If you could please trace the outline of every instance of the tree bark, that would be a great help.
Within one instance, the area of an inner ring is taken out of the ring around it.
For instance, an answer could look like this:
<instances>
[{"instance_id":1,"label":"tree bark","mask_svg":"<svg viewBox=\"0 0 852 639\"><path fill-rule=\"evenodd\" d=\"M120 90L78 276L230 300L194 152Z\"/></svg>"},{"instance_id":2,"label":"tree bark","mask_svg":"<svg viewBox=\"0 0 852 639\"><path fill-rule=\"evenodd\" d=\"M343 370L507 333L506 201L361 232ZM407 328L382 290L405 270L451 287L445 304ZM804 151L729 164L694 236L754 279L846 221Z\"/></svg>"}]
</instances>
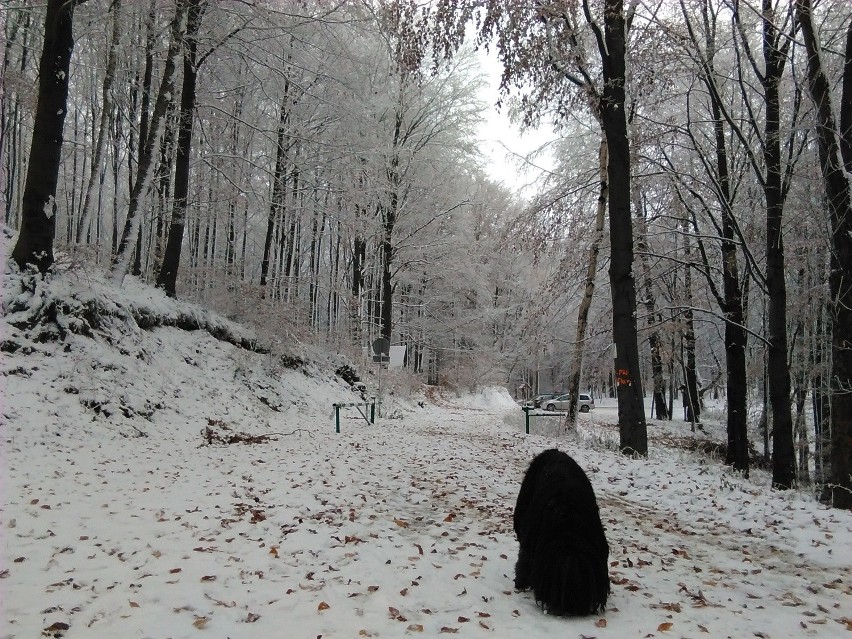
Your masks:
<instances>
[{"instance_id":1,"label":"tree bark","mask_svg":"<svg viewBox=\"0 0 852 639\"><path fill-rule=\"evenodd\" d=\"M595 288L595 280L601 244L603 240L603 232L608 199L608 192L607 169L608 165L606 140L602 138L599 149L599 164L600 186L595 223L594 234L589 249L589 255L585 280L584 293L579 307L575 337L575 347L569 375L567 391L570 397L569 409L565 420L571 428L576 422L580 382L589 314Z\"/></svg>"},{"instance_id":2,"label":"tree bark","mask_svg":"<svg viewBox=\"0 0 852 639\"><path fill-rule=\"evenodd\" d=\"M691 423L691 429L694 433L697 425L700 421L700 409L698 401L698 389L695 350L696 337L695 336L692 286L692 250L690 238L686 232L688 228L688 222L684 220L684 259L686 263L684 274L684 296L685 304L682 339L682 350L684 354L681 361L684 376L683 403L685 411L684 420Z\"/></svg>"},{"instance_id":3,"label":"tree bark","mask_svg":"<svg viewBox=\"0 0 852 639\"><path fill-rule=\"evenodd\" d=\"M23 201L21 224L17 241L11 255L21 270L30 264L44 275L54 263L53 245L56 229L55 200L60 164L69 85L70 62L73 50L73 19L76 2L65 0L48 0L44 26L44 43L39 65L39 79L38 96Z\"/></svg>"},{"instance_id":4,"label":"tree bark","mask_svg":"<svg viewBox=\"0 0 852 639\"><path fill-rule=\"evenodd\" d=\"M174 100L176 62L183 39L183 23L188 9L187 0L177 0L175 15L172 21L170 41L164 70L157 98L152 116L150 129L146 140L140 140L140 155L137 170L137 178L132 189L126 218L121 238L110 269L110 278L117 283L122 282L129 269L131 253L131 244L135 239L141 224L141 201L150 186L154 167L154 150L162 132L169 103Z\"/></svg>"},{"instance_id":5,"label":"tree bark","mask_svg":"<svg viewBox=\"0 0 852 639\"><path fill-rule=\"evenodd\" d=\"M808 82L811 95L816 107L817 131L819 153L831 230L831 250L829 284L831 299L832 343L831 400L831 443L829 476L822 495L823 499L836 507L852 510L852 196L849 177L843 165L852 158L843 156L844 148L850 149L849 140L842 137L849 129L839 132L831 99L831 87L821 61L821 49L812 19L811 0L796 0L796 10L808 58ZM852 108L852 95L845 92L852 87L852 26L850 25L846 45L841 116L840 121L845 124L852 122L852 114L842 112Z\"/></svg>"},{"instance_id":6,"label":"tree bark","mask_svg":"<svg viewBox=\"0 0 852 639\"><path fill-rule=\"evenodd\" d=\"M613 337L615 345L615 370L617 389L620 440L620 449L626 454L647 455L647 428L645 419L637 334L635 281L633 275L633 240L630 198L631 167L626 112L626 26L622 0L606 0L604 10L604 38L598 43L603 66L604 84L600 109L600 117L608 148L608 170L611 259L609 271L613 312Z\"/></svg>"},{"instance_id":7,"label":"tree bark","mask_svg":"<svg viewBox=\"0 0 852 639\"><path fill-rule=\"evenodd\" d=\"M176 294L176 283L182 248L188 199L190 164L195 105L196 101L198 33L206 6L205 0L189 0L186 31L184 39L183 80L179 118L177 153L175 163L175 172L174 201L170 226L162 264L157 280L157 287L163 288L168 296L174 298Z\"/></svg>"},{"instance_id":8,"label":"tree bark","mask_svg":"<svg viewBox=\"0 0 852 639\"><path fill-rule=\"evenodd\" d=\"M79 222L76 230L75 243L81 244L89 232L92 204L92 195L95 183L101 170L104 145L113 110L112 91L117 63L117 54L121 24L121 0L115 0L110 8L113 13L113 26L102 90L102 107L100 121L87 184Z\"/></svg>"},{"instance_id":9,"label":"tree bark","mask_svg":"<svg viewBox=\"0 0 852 639\"><path fill-rule=\"evenodd\" d=\"M779 84L785 66L787 46L780 44L781 38L771 18L772 4L770 0L763 0L763 47L765 70L761 79L766 107L763 154L765 167L764 195L766 204L766 261L766 279L768 295L768 377L773 427L773 486L783 489L791 488L795 481L795 463L793 441L793 427L790 396L791 388L787 351L787 302L782 221L784 198L782 187Z\"/></svg>"}]
</instances>

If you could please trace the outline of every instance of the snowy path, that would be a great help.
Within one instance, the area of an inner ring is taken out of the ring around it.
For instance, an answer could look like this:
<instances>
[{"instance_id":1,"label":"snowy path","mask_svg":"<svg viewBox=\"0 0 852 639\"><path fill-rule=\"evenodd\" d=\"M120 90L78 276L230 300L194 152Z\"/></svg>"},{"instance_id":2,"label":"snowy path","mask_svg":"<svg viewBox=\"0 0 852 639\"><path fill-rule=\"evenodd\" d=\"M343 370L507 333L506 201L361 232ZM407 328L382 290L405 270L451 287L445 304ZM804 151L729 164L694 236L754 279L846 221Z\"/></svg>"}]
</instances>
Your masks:
<instances>
[{"instance_id":1,"label":"snowy path","mask_svg":"<svg viewBox=\"0 0 852 639\"><path fill-rule=\"evenodd\" d=\"M5 621L0 638L33 637L58 622L56 637L374 637L458 635L512 637L756 636L760 637L845 636L852 607L849 516L782 495L766 496L714 465L696 466L693 457L662 451L645 463L565 441L560 444L588 470L599 499L611 547L612 600L605 616L570 620L546 617L535 607L529 594L512 592L512 577L516 548L510 515L527 460L554 440L522 434L517 416L454 405L408 412L403 419L382 419L374 426L348 418L337 436L327 415L300 423L271 424L277 431L303 430L269 443L203 447L197 424L168 424L169 439L60 437L13 431L8 456L11 479L4 518L7 561L2 581Z\"/></svg>"}]
</instances>

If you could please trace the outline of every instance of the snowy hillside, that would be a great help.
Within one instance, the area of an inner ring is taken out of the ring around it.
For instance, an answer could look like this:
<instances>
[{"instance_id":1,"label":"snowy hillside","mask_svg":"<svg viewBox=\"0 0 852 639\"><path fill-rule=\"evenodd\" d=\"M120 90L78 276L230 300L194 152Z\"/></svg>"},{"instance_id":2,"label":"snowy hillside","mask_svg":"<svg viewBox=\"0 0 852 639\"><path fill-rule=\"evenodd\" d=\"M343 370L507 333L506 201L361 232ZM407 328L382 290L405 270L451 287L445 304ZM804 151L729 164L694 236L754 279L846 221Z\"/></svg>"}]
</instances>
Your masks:
<instances>
[{"instance_id":1,"label":"snowy hillside","mask_svg":"<svg viewBox=\"0 0 852 639\"><path fill-rule=\"evenodd\" d=\"M471 637L841 637L852 631L852 513L826 509L804 494L769 492L765 476L744 480L707 457L663 444L679 426L652 427L649 460L627 459L612 450L615 413L606 401L582 419L577 436L559 439L539 434L551 430L539 421L526 436L521 412L501 388L458 399L435 391L399 399L373 426L349 409L336 435L331 404L358 397L334 371L343 361L335 355L251 351L264 345L248 330L132 282L117 291L97 277L66 274L36 286L8 273L3 276L2 365L2 563L0 567L0 638L59 637L219 638L460 636ZM605 615L578 619L550 618L537 609L530 594L512 591L512 577L517 548L510 519L522 473L534 453L554 445L570 453L587 471L596 490L610 545L611 602Z\"/></svg>"}]
</instances>

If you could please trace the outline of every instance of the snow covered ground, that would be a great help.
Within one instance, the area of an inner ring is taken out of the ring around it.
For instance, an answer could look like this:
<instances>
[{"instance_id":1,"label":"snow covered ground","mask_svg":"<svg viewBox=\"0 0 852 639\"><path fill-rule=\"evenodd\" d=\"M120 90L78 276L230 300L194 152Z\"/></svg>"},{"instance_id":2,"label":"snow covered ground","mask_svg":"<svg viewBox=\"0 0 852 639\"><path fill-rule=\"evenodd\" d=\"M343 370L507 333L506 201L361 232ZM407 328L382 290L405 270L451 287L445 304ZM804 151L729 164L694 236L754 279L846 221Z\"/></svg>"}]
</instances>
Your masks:
<instances>
[{"instance_id":1,"label":"snow covered ground","mask_svg":"<svg viewBox=\"0 0 852 639\"><path fill-rule=\"evenodd\" d=\"M852 513L826 509L802 492L772 492L760 471L747 481L704 456L666 445L673 429L689 436L688 426L651 424L651 452L647 460L628 459L613 451L615 412L606 402L582 420L577 436L548 435L557 420L538 420L526 436L521 411L502 388L460 398L429 392L407 400L396 396L373 426L349 409L336 435L331 403L356 399L346 384L332 373L335 360L300 363L282 355L252 353L200 331L165 326L143 330L122 313L85 336L69 331L63 341L38 341L39 331L21 321L20 282L5 274L2 340L2 484L0 590L0 637L136 638L337 638L459 635L469 637L852 637ZM580 619L550 618L537 609L529 593L514 592L511 581L517 549L510 518L523 471L534 454L553 445L567 451L587 470L598 497L610 545L612 595L606 614ZM99 281L65 279L42 290L42 301L69 296L156 309L157 313L204 314L131 283L118 292ZM270 434L247 442L221 443L220 437Z\"/></svg>"}]
</instances>

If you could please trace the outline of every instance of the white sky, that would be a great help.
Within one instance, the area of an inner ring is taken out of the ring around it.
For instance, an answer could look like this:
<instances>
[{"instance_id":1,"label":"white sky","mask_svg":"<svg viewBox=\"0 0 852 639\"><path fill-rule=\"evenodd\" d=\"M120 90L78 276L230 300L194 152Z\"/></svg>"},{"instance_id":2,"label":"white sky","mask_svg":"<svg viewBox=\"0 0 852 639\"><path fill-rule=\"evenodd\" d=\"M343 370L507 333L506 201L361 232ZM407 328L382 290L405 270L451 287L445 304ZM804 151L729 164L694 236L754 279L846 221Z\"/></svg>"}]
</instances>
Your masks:
<instances>
[{"instance_id":1,"label":"white sky","mask_svg":"<svg viewBox=\"0 0 852 639\"><path fill-rule=\"evenodd\" d=\"M487 104L484 123L480 130L481 148L485 156L491 158L486 171L492 178L505 184L517 192L523 193L526 186L536 179L539 172L535 167L524 166L521 158L543 146L554 138L554 134L545 127L536 130L521 132L521 128L510 121L507 106L499 110L495 105L499 96L500 66L493 53L487 54L481 50L476 53L480 60L482 69L488 79L488 84L481 97ZM546 167L551 166L550 158L546 155L536 161Z\"/></svg>"}]
</instances>

